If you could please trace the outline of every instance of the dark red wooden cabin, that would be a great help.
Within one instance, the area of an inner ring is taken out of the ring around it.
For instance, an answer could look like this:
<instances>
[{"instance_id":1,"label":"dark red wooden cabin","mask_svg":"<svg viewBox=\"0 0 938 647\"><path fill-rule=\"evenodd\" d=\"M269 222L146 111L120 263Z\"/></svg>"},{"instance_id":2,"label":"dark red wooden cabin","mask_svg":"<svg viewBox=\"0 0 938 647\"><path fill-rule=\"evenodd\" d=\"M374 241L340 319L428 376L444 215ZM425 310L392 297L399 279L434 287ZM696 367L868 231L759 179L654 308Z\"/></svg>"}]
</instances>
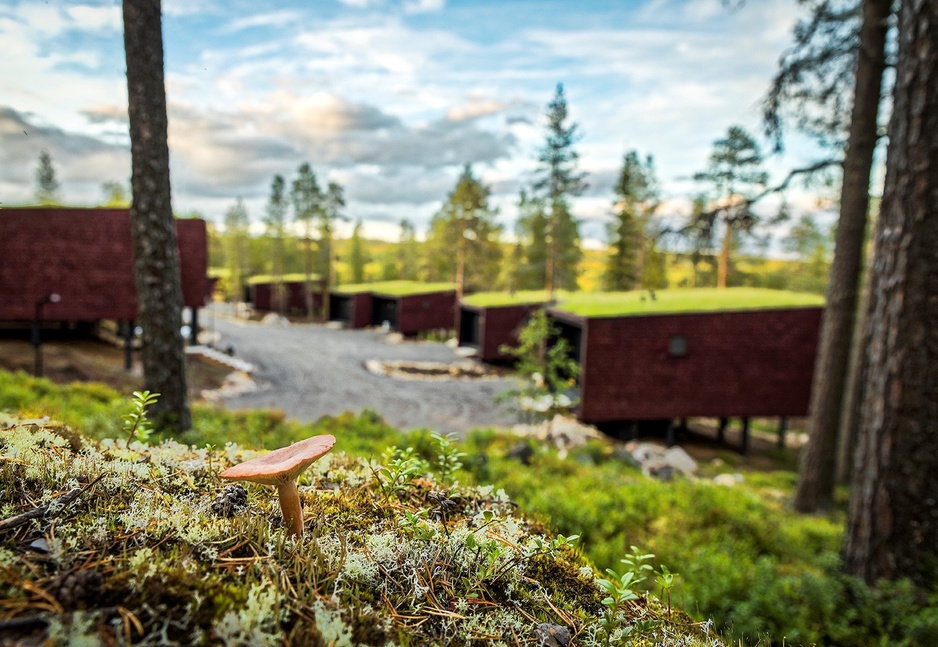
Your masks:
<instances>
[{"instance_id":1,"label":"dark red wooden cabin","mask_svg":"<svg viewBox=\"0 0 938 647\"><path fill-rule=\"evenodd\" d=\"M501 346L515 346L518 342L517 336L531 313L543 307L543 304L531 304L488 306L477 306L461 303L458 315L458 345L477 349L476 358L486 362L501 362L510 360L511 356L505 354L500 351Z\"/></svg>"},{"instance_id":2,"label":"dark red wooden cabin","mask_svg":"<svg viewBox=\"0 0 938 647\"><path fill-rule=\"evenodd\" d=\"M129 210L104 208L82 209L54 207L0 208L0 321L32 321L35 315L37 301L53 293L61 295L59 303L45 303L41 316L45 321L92 322L104 319L131 320L136 318L137 306ZM209 286L207 276L207 239L205 221L198 219L175 220L180 257L181 279L184 305L195 310L204 306Z\"/></svg>"},{"instance_id":3,"label":"dark red wooden cabin","mask_svg":"<svg viewBox=\"0 0 938 647\"><path fill-rule=\"evenodd\" d=\"M374 292L372 298L372 325L380 326L387 322L391 329L399 332L404 335L413 335L427 331L449 329L453 327L456 298L456 290L447 290L427 293L403 295L393 295Z\"/></svg>"},{"instance_id":4,"label":"dark red wooden cabin","mask_svg":"<svg viewBox=\"0 0 938 647\"><path fill-rule=\"evenodd\" d=\"M773 417L799 417L807 415L822 312L820 306L777 309L608 317L582 317L552 307L548 312L572 346L580 367L578 416L584 422L597 423L702 417L728 418Z\"/></svg>"},{"instance_id":5,"label":"dark red wooden cabin","mask_svg":"<svg viewBox=\"0 0 938 647\"><path fill-rule=\"evenodd\" d=\"M283 313L288 314L307 315L307 305L305 281L283 281L284 293ZM257 282L250 285L251 297L251 303L255 310L266 312L275 312L280 310L276 295L275 282ZM312 298L314 311L322 308L322 282L318 280L314 282Z\"/></svg>"},{"instance_id":6,"label":"dark red wooden cabin","mask_svg":"<svg viewBox=\"0 0 938 647\"><path fill-rule=\"evenodd\" d=\"M351 328L364 328L372 324L372 292L355 292L343 293L340 289L331 291L329 296L330 300L329 316L331 321L336 321L344 323Z\"/></svg>"}]
</instances>

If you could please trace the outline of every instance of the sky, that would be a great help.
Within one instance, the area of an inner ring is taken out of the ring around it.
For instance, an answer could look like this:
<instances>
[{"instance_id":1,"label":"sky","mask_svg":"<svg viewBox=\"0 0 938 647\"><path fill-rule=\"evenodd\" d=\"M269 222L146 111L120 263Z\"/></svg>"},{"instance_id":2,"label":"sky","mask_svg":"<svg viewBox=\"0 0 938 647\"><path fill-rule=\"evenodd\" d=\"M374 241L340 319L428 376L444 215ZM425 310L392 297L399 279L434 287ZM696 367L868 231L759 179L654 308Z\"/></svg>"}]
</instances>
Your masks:
<instances>
[{"instance_id":1,"label":"sky","mask_svg":"<svg viewBox=\"0 0 938 647\"><path fill-rule=\"evenodd\" d=\"M613 184L627 150L653 156L667 209L678 214L701 187L690 178L705 166L714 141L736 123L761 136L759 107L799 11L792 0L662 0L163 0L163 28L173 203L176 213L198 212L217 223L240 196L254 221L260 224L275 173L291 180L301 162L310 162L322 185L332 180L344 186L349 220L363 219L366 235L395 241L404 217L424 231L467 163L491 190L499 221L512 231L519 191L535 179L537 153L545 139L545 110L562 82L572 120L582 135L575 146L590 189L572 202L584 239L598 245L610 216ZM66 204L95 205L104 201L104 182L129 183L130 163L125 71L120 3L113 0L77 2L0 0L0 206L32 202L38 157L43 148L51 154ZM770 158L766 165L777 182L789 169L820 156L807 143L793 139L784 156ZM802 191L794 196L796 205L812 209L815 197Z\"/></svg>"}]
</instances>

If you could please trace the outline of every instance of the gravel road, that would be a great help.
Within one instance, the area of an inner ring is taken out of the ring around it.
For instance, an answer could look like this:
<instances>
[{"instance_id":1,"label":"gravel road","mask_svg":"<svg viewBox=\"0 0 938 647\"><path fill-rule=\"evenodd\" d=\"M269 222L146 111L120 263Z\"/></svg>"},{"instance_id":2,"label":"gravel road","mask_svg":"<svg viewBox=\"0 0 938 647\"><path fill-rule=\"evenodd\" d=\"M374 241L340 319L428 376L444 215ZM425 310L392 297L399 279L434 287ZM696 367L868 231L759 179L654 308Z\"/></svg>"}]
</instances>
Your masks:
<instances>
[{"instance_id":1,"label":"gravel road","mask_svg":"<svg viewBox=\"0 0 938 647\"><path fill-rule=\"evenodd\" d=\"M442 433L460 433L473 427L508 426L516 422L515 415L503 406L493 404L494 395L512 386L511 379L441 380L403 380L371 374L363 366L368 359L387 360L451 362L460 360L450 347L440 343L416 342L388 343L380 331L335 329L315 324L297 324L287 327L271 326L218 316L213 324L222 337L217 347L234 346L237 357L256 365L257 391L223 399L227 408L276 408L285 411L288 416L303 421L313 421L324 415L334 415L347 411L357 412L367 408L378 412L388 423L403 429L426 427Z\"/></svg>"}]
</instances>

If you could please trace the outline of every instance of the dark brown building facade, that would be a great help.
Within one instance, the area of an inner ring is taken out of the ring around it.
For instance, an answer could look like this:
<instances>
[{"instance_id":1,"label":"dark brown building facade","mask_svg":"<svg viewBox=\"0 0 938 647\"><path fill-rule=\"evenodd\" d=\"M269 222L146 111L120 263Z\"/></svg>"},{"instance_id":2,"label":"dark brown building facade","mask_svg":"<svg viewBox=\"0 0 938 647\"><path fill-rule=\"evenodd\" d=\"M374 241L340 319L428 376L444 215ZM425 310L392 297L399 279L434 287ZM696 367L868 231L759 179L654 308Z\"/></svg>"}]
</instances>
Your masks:
<instances>
[{"instance_id":1,"label":"dark brown building facade","mask_svg":"<svg viewBox=\"0 0 938 647\"><path fill-rule=\"evenodd\" d=\"M128 209L75 209L56 207L0 208L0 321L28 321L34 318L36 301L53 293L61 295L59 303L47 303L43 309L43 320L89 322L103 319L132 320L136 317L137 302L133 271L133 249ZM207 238L205 221L197 219L176 220L176 229L180 255L180 268L184 305L191 308L204 307L208 290L207 269Z\"/></svg>"}]
</instances>

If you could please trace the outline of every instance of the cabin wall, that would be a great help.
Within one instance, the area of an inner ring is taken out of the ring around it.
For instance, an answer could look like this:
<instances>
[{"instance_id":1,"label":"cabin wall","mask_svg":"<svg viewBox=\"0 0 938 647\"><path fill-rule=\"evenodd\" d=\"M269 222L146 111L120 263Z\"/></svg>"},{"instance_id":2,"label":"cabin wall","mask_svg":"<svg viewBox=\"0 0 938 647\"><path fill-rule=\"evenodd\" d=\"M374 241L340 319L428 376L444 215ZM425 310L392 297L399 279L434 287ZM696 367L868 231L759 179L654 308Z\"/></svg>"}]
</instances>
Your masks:
<instances>
[{"instance_id":1,"label":"cabin wall","mask_svg":"<svg viewBox=\"0 0 938 647\"><path fill-rule=\"evenodd\" d=\"M456 305L456 291L441 292L413 295L398 297L396 329L404 335L412 335L425 331L453 328L454 316Z\"/></svg>"},{"instance_id":2,"label":"cabin wall","mask_svg":"<svg viewBox=\"0 0 938 647\"><path fill-rule=\"evenodd\" d=\"M305 290L305 282L299 281L289 281L283 283L285 304L284 311L288 313L292 312L296 313L307 314ZM259 311L278 311L275 295L274 283L256 283L251 286L252 298L252 306ZM314 282L313 291L313 310L320 309L322 305L321 282Z\"/></svg>"},{"instance_id":3,"label":"cabin wall","mask_svg":"<svg viewBox=\"0 0 938 647\"><path fill-rule=\"evenodd\" d=\"M822 308L798 309L587 319L583 333L580 418L587 422L693 417L807 416ZM676 337L686 340L686 354L674 356Z\"/></svg>"},{"instance_id":4,"label":"cabin wall","mask_svg":"<svg viewBox=\"0 0 938 647\"><path fill-rule=\"evenodd\" d=\"M518 344L518 334L524 325L529 315L536 310L540 309L544 306L540 304L527 304L523 305L481 308L481 314L479 352L479 358L484 361L505 361L512 358L499 350L504 344L513 347Z\"/></svg>"},{"instance_id":5,"label":"cabin wall","mask_svg":"<svg viewBox=\"0 0 938 647\"><path fill-rule=\"evenodd\" d=\"M33 319L37 300L51 293L59 293L61 302L45 304L42 319L50 321L94 321L102 319L128 320L136 318L137 302L133 270L133 249L129 209L3 208L0 214L0 321L25 321ZM180 274L184 305L193 308L204 307L209 285L207 277L207 238L205 221L197 219L175 220L180 262Z\"/></svg>"}]
</instances>

